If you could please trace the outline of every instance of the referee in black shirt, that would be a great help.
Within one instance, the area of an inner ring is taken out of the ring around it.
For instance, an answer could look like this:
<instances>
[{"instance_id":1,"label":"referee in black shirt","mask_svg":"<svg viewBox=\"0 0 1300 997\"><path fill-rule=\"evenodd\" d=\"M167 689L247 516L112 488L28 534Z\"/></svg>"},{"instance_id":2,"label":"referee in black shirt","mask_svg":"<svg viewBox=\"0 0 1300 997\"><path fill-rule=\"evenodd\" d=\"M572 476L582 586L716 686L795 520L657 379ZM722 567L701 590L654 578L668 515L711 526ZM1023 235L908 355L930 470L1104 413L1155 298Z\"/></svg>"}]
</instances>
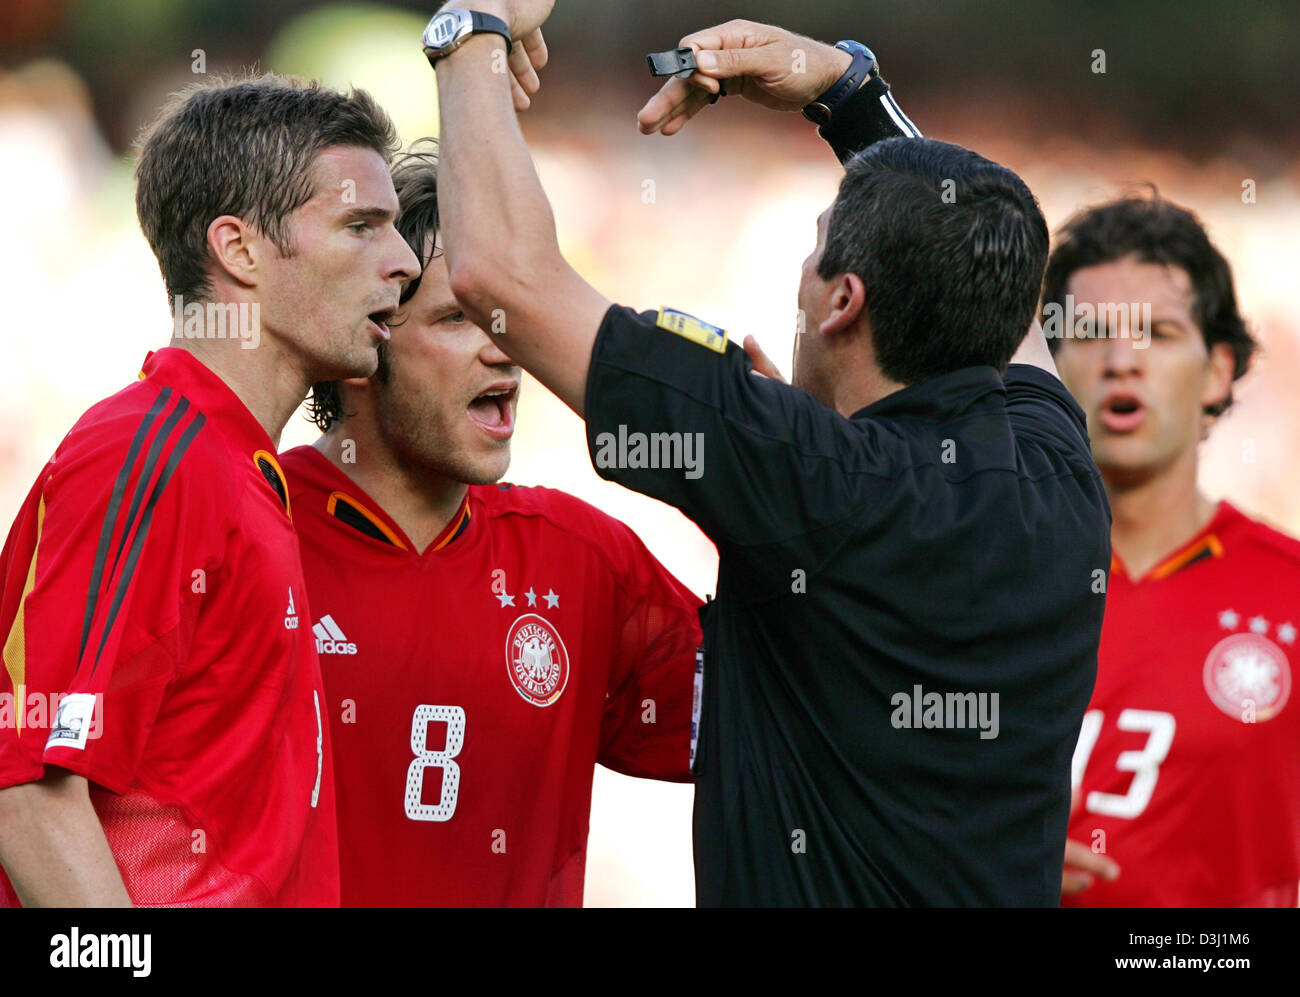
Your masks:
<instances>
[{"instance_id":1,"label":"referee in black shirt","mask_svg":"<svg viewBox=\"0 0 1300 997\"><path fill-rule=\"evenodd\" d=\"M859 44L833 47L766 26L738 21L688 37L701 69L691 80L674 79L641 111L642 130L675 133L726 79L730 90L770 107L807 110L847 168L802 274L793 387L779 382L755 345L748 353L715 327L671 308L641 314L607 302L562 260L552 218L515 122L547 57L538 31L551 0L467 0L463 8L502 18L514 38L508 75L492 71L502 40L481 20L454 45L435 51L442 124L442 233L454 291L471 318L485 329L506 323L500 345L586 419L592 459L601 475L679 507L719 546L718 596L705 615L695 817L696 890L700 905L1057 905L1068 811L1070 760L1094 679L1109 556L1109 511L1078 407L1060 384L1034 316L1048 245L1047 227L1030 191L1014 173L959 147L918 137Z\"/></svg>"}]
</instances>

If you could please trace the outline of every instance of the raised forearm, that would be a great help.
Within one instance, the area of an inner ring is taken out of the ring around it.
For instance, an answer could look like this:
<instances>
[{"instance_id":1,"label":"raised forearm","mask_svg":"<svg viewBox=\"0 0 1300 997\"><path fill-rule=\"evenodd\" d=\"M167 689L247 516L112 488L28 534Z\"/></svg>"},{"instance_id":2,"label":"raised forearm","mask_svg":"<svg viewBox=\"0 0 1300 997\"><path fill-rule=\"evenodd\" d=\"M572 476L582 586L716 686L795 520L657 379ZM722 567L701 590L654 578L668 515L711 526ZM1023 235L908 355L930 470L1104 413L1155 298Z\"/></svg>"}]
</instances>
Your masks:
<instances>
[{"instance_id":1,"label":"raised forearm","mask_svg":"<svg viewBox=\"0 0 1300 997\"><path fill-rule=\"evenodd\" d=\"M491 328L494 308L505 308L508 329L510 303L529 289L547 265L560 259L553 214L522 138L511 99L509 72L500 72L502 40L496 35L477 35L436 65L441 117L440 154L440 221L452 286L471 318L483 328Z\"/></svg>"},{"instance_id":2,"label":"raised forearm","mask_svg":"<svg viewBox=\"0 0 1300 997\"><path fill-rule=\"evenodd\" d=\"M572 270L559 251L553 215L518 127L500 40L491 35L478 35L437 62L441 120L440 205L443 246L446 254L452 290L468 316L482 328L492 330L503 350L580 415L584 413L586 376L595 338L609 303ZM534 66L545 62L539 30L514 45L533 44ZM548 10L545 0L535 0L534 20Z\"/></svg>"},{"instance_id":3,"label":"raised forearm","mask_svg":"<svg viewBox=\"0 0 1300 997\"><path fill-rule=\"evenodd\" d=\"M0 789L0 861L24 907L128 907L132 904L90 798L88 784L83 777L54 768L43 780Z\"/></svg>"}]
</instances>

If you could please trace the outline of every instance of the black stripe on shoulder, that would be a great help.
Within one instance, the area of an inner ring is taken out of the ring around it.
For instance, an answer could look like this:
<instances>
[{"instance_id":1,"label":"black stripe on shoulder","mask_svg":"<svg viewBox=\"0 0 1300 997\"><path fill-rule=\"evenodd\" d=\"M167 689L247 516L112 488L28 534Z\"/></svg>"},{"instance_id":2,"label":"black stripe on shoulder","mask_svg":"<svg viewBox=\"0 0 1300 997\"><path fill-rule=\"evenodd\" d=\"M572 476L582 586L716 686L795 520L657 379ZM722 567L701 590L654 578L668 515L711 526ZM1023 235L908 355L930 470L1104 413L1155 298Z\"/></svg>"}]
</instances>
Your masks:
<instances>
[{"instance_id":1,"label":"black stripe on shoulder","mask_svg":"<svg viewBox=\"0 0 1300 997\"><path fill-rule=\"evenodd\" d=\"M160 456L172 436L174 429L192 406L187 398L180 396L175 407L170 412L155 436L139 472L125 521L126 528L119 534L117 548L107 574L109 580L115 577L132 525L136 522L139 509L144 500Z\"/></svg>"},{"instance_id":2,"label":"black stripe on shoulder","mask_svg":"<svg viewBox=\"0 0 1300 997\"><path fill-rule=\"evenodd\" d=\"M166 406L173 392L170 387L163 387L151 408L142 419L131 441L125 461L116 478L103 523L91 575L83 618L83 626L78 658L79 663L84 654L98 600L98 596L108 551L127 482L144 440L157 417Z\"/></svg>"},{"instance_id":3,"label":"black stripe on shoulder","mask_svg":"<svg viewBox=\"0 0 1300 997\"><path fill-rule=\"evenodd\" d=\"M206 421L202 412L196 412L194 418L186 427L177 441L160 473L141 516L140 523L115 589L101 632L101 637L91 669L92 677L132 578L137 562L150 528L154 508L184 455Z\"/></svg>"}]
</instances>

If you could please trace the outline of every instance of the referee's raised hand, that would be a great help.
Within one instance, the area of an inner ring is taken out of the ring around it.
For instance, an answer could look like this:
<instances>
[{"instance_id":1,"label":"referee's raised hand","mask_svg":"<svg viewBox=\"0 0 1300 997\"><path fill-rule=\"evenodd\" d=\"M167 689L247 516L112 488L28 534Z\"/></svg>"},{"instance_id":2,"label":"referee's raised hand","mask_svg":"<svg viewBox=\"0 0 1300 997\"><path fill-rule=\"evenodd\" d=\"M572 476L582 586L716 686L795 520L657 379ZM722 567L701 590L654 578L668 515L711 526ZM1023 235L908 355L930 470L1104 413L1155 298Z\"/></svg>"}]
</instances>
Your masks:
<instances>
[{"instance_id":1,"label":"referee's raised hand","mask_svg":"<svg viewBox=\"0 0 1300 997\"><path fill-rule=\"evenodd\" d=\"M684 37L678 45L695 50L698 70L689 78L670 78L638 113L638 125L644 134L674 135L721 91L730 96L738 94L765 107L783 111L798 111L832 86L849 67L852 56L834 47L774 26L737 19Z\"/></svg>"},{"instance_id":2,"label":"referee's raised hand","mask_svg":"<svg viewBox=\"0 0 1300 997\"><path fill-rule=\"evenodd\" d=\"M509 26L512 42L508 62L512 77L512 101L517 112L527 110L531 104L531 98L540 88L539 72L547 63L549 57L541 28L551 12L555 0L447 0L439 10L474 10L497 16Z\"/></svg>"}]
</instances>

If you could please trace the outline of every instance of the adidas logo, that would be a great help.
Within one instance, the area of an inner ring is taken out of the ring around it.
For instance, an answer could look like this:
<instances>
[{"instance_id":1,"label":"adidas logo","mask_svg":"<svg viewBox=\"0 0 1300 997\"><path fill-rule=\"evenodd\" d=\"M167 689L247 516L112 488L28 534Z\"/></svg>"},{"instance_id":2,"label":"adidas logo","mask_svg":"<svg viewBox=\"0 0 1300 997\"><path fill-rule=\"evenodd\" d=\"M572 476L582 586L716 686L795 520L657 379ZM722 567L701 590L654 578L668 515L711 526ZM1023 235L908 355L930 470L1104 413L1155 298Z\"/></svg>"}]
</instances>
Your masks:
<instances>
[{"instance_id":1,"label":"adidas logo","mask_svg":"<svg viewBox=\"0 0 1300 997\"><path fill-rule=\"evenodd\" d=\"M297 616L293 598L292 588L288 588L288 604L284 621L285 628L289 630L297 629L299 625L299 617Z\"/></svg>"},{"instance_id":2,"label":"adidas logo","mask_svg":"<svg viewBox=\"0 0 1300 997\"><path fill-rule=\"evenodd\" d=\"M358 653L357 646L354 642L349 642L344 634L329 614L325 614L313 627L313 634L316 639L316 647L319 654L339 654L354 655Z\"/></svg>"}]
</instances>

